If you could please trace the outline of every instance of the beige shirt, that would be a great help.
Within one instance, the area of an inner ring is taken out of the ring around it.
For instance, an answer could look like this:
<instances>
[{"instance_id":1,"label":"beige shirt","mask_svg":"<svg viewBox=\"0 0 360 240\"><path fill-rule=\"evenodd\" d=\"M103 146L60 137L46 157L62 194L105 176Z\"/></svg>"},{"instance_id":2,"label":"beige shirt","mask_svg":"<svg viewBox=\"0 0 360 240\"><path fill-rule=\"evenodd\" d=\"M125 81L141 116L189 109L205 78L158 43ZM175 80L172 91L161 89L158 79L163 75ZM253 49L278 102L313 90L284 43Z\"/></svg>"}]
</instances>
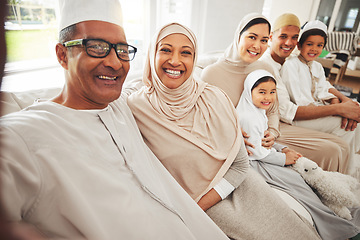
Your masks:
<instances>
[{"instance_id":1,"label":"beige shirt","mask_svg":"<svg viewBox=\"0 0 360 240\"><path fill-rule=\"evenodd\" d=\"M1 155L2 168L0 173L2 182L1 194L7 217L11 221L25 221L34 225L50 239L80 239L103 240L128 239L228 239L221 231L182 189L145 145L124 99L120 99L110 104L106 109L98 111L79 111L50 102L38 103L21 112L8 115L2 118L1 123L2 150Z\"/></svg>"},{"instance_id":2,"label":"beige shirt","mask_svg":"<svg viewBox=\"0 0 360 240\"><path fill-rule=\"evenodd\" d=\"M286 88L281 78L280 72L282 67L282 65L274 60L271 56L271 52L269 47L261 58L261 60L266 62L267 63L272 67L273 73L277 83L277 95L279 104L280 120L288 123L290 122L286 121L286 117L283 118L282 116L287 116L294 115L294 110L296 114L297 107L295 107L293 103L290 101L290 97Z\"/></svg>"}]
</instances>

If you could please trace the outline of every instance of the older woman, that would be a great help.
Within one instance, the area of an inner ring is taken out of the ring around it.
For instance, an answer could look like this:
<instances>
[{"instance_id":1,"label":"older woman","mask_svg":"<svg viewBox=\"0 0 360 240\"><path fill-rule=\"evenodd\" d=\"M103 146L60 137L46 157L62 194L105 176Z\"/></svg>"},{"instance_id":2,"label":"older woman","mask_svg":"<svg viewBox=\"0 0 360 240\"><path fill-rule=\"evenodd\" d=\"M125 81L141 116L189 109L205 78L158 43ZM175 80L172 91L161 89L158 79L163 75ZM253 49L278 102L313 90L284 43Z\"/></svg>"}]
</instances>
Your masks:
<instances>
[{"instance_id":1,"label":"older woman","mask_svg":"<svg viewBox=\"0 0 360 240\"><path fill-rule=\"evenodd\" d=\"M128 102L146 143L178 182L198 204L219 226L231 239L318 239L318 235L311 226L304 222L272 191L261 177L249 167L248 159L236 113L231 101L220 89L193 78L193 71L197 56L197 48L195 36L189 29L179 24L174 23L165 26L158 31L150 45L143 80L145 86L129 97Z\"/></svg>"}]
</instances>

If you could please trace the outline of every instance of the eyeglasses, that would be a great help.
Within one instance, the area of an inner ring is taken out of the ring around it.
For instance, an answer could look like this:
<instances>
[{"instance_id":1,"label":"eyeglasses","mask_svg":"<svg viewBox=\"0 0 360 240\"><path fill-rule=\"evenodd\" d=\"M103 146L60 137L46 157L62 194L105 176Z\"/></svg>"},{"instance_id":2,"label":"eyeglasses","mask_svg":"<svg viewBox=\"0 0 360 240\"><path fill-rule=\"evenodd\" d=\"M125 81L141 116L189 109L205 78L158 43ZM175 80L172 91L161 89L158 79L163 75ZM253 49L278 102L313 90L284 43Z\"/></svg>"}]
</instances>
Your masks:
<instances>
[{"instance_id":1,"label":"eyeglasses","mask_svg":"<svg viewBox=\"0 0 360 240\"><path fill-rule=\"evenodd\" d=\"M133 60L137 51L137 48L133 46L127 44L121 43L113 44L104 40L100 39L78 39L74 40L68 41L63 44L63 46L68 47L76 46L79 45L83 45L85 48L87 54L92 57L97 58L105 58L110 52L112 48L114 48L117 56L120 59L124 61L129 61Z\"/></svg>"}]
</instances>

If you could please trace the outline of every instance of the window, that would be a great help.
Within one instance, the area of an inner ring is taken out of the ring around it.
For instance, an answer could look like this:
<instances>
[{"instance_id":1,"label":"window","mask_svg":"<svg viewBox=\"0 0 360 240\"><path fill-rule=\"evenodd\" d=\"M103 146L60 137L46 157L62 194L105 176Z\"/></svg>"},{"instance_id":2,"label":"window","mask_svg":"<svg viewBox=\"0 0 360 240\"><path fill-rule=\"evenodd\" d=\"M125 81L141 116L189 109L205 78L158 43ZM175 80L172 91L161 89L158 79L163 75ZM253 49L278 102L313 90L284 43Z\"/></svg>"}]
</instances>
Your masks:
<instances>
[{"instance_id":1,"label":"window","mask_svg":"<svg viewBox=\"0 0 360 240\"><path fill-rule=\"evenodd\" d=\"M54 87L62 87L64 80L63 70L57 61L55 53L55 46L58 41L57 18L57 0L7 0L8 14L5 24L6 33L7 55L7 62L5 68L5 74L2 85L2 90L7 91L22 91L34 89ZM143 69L143 66L149 41L156 29L167 23L176 21L191 27L192 23L191 19L194 0L130 0L128 1L121 1L124 18L124 27L129 44L137 47L138 51L135 58L131 63L131 72Z\"/></svg>"},{"instance_id":2,"label":"window","mask_svg":"<svg viewBox=\"0 0 360 240\"><path fill-rule=\"evenodd\" d=\"M328 0L324 1L321 1L319 7L316 19L321 21L327 25L329 27L331 16L332 18L333 11L335 4L336 0Z\"/></svg>"},{"instance_id":3,"label":"window","mask_svg":"<svg viewBox=\"0 0 360 240\"><path fill-rule=\"evenodd\" d=\"M360 17L359 11L360 7L360 1L356 0L321 0L317 14L316 20L317 19L325 23L329 27L329 31L341 31L358 32L359 23Z\"/></svg>"},{"instance_id":4,"label":"window","mask_svg":"<svg viewBox=\"0 0 360 240\"><path fill-rule=\"evenodd\" d=\"M360 8L351 8L348 12L347 17L345 22L344 27L348 29L352 29L354 27L357 15L358 15L359 9Z\"/></svg>"},{"instance_id":5,"label":"window","mask_svg":"<svg viewBox=\"0 0 360 240\"><path fill-rule=\"evenodd\" d=\"M8 2L8 16L6 17L5 26L6 31L5 33L7 45L7 62L12 62L48 58L53 57L54 45L57 41L57 27L55 11L55 1L38 1L12 0Z\"/></svg>"},{"instance_id":6,"label":"window","mask_svg":"<svg viewBox=\"0 0 360 240\"><path fill-rule=\"evenodd\" d=\"M7 62L5 68L5 74L2 84L2 90L7 91L24 91L34 89L56 87L62 87L64 80L63 70L57 61L55 53L55 46L58 41L58 25L56 17L57 9L57 0L7 0L8 13L5 23L5 31L7 50ZM133 0L129 1L122 1L122 6L124 18L124 27L129 44L136 46L138 50L136 57L131 63L131 71L135 71L142 68L145 54L145 31L146 15L144 5L145 0Z\"/></svg>"},{"instance_id":7,"label":"window","mask_svg":"<svg viewBox=\"0 0 360 240\"><path fill-rule=\"evenodd\" d=\"M339 31L343 31L356 32L359 23L359 19L358 14L359 16L360 1L348 0L341 0L341 4L337 18L335 22L334 30Z\"/></svg>"}]
</instances>

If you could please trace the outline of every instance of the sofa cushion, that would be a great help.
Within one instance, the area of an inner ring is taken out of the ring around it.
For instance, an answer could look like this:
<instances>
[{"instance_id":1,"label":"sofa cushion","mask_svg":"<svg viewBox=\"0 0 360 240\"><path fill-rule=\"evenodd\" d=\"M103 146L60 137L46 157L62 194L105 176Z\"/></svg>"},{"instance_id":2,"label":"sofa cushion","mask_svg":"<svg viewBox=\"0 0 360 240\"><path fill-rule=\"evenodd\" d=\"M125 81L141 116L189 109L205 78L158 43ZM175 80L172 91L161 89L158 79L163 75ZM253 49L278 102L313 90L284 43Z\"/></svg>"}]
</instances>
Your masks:
<instances>
[{"instance_id":1,"label":"sofa cushion","mask_svg":"<svg viewBox=\"0 0 360 240\"><path fill-rule=\"evenodd\" d=\"M57 95L61 90L61 88L47 88L49 89L28 90L30 91L20 92L4 92L6 91L1 92L1 111L0 115L2 116L10 113L18 111L34 103L37 99L41 98L42 99L50 99Z\"/></svg>"}]
</instances>

